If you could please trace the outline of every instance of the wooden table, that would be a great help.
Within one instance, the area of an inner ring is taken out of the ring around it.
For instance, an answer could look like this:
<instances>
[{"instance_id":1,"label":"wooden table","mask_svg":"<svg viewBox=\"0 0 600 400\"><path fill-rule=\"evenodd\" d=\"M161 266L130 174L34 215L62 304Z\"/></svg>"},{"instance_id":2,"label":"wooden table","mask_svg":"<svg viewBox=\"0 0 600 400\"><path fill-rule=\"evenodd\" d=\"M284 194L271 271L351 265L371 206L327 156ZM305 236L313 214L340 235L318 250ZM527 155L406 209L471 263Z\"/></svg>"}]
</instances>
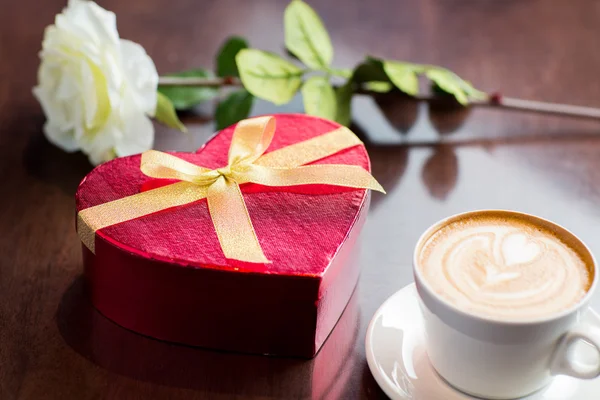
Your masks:
<instances>
[{"instance_id":1,"label":"wooden table","mask_svg":"<svg viewBox=\"0 0 600 400\"><path fill-rule=\"evenodd\" d=\"M534 213L558 222L578 233L599 255L600 191L600 123L482 109L465 112L386 98L355 98L355 129L368 145L375 176L389 192L386 196L375 194L362 240L362 276L348 309L318 356L311 361L219 353L155 341L124 330L102 317L91 307L82 289L80 244L74 230L74 192L79 181L92 168L82 154L66 154L50 145L42 136L43 113L32 96L43 29L66 3L62 0L2 2L0 16L0 399L297 399L384 399L365 363L364 338L367 325L375 310L387 297L411 281L411 251L418 236L431 222L457 212L481 208L508 208ZM600 9L594 1L498 1L466 0L444 1L348 0L344 2L312 2L330 29L337 67L355 65L365 54L445 65L487 91L500 90L511 96L600 107L600 23ZM143 44L162 73L211 64L216 51L228 34L245 34L253 46L277 52L282 52L282 14L287 1L110 0L100 4L116 12L121 36ZM196 150L211 133L214 125L199 112L185 117L191 136L158 127L157 149ZM277 108L259 102L253 112L302 111L298 98L287 107ZM600 307L598 295L592 305Z\"/></svg>"}]
</instances>

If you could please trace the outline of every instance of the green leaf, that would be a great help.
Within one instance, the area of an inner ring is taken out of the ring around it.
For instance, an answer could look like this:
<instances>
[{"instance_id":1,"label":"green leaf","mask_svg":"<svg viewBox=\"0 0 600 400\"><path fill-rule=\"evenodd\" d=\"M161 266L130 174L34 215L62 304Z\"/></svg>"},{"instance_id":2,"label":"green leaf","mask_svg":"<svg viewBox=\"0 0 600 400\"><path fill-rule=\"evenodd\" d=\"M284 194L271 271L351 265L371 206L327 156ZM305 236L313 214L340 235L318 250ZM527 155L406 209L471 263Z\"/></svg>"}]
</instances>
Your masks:
<instances>
[{"instance_id":1,"label":"green leaf","mask_svg":"<svg viewBox=\"0 0 600 400\"><path fill-rule=\"evenodd\" d=\"M253 104L254 97L245 89L242 89L231 93L222 101L218 104L215 113L216 127L217 131L223 129L239 121L248 117Z\"/></svg>"},{"instance_id":2,"label":"green leaf","mask_svg":"<svg viewBox=\"0 0 600 400\"><path fill-rule=\"evenodd\" d=\"M284 24L285 44L288 50L301 60L304 64L313 69L325 69L330 65L333 57L333 48L327 31L317 13L307 4L300 0L293 0L286 8L284 15Z\"/></svg>"},{"instance_id":3,"label":"green leaf","mask_svg":"<svg viewBox=\"0 0 600 400\"><path fill-rule=\"evenodd\" d=\"M354 71L352 76L352 80L357 83L361 84L367 82L373 81L386 82L391 82L383 67L383 62L380 60L372 58L368 58L357 66Z\"/></svg>"},{"instance_id":4,"label":"green leaf","mask_svg":"<svg viewBox=\"0 0 600 400\"><path fill-rule=\"evenodd\" d=\"M370 82L366 82L363 84L365 88L366 89L374 92L381 93L386 93L393 89L394 86L389 82L376 81L372 81Z\"/></svg>"},{"instance_id":5,"label":"green leaf","mask_svg":"<svg viewBox=\"0 0 600 400\"><path fill-rule=\"evenodd\" d=\"M218 92L217 88L207 87L194 87L172 86L165 86L163 87L159 87L158 91L169 99L177 110L184 110L189 109L201 103L212 99L217 96ZM203 69L196 69L168 75L166 76L181 77L190 77L203 78L210 77L210 73Z\"/></svg>"},{"instance_id":6,"label":"green leaf","mask_svg":"<svg viewBox=\"0 0 600 400\"><path fill-rule=\"evenodd\" d=\"M427 77L439 87L443 91L454 96L458 102L464 105L468 104L470 100L484 99L488 96L484 92L480 91L472 86L469 82L465 81L453 72L444 68L438 67L429 67L425 72Z\"/></svg>"},{"instance_id":7,"label":"green leaf","mask_svg":"<svg viewBox=\"0 0 600 400\"><path fill-rule=\"evenodd\" d=\"M220 49L218 53L216 62L217 66L217 75L221 77L234 76L239 76L239 72L235 60L235 58L238 52L243 49L248 48L248 44L246 40L240 37L234 36L227 39Z\"/></svg>"},{"instance_id":8,"label":"green leaf","mask_svg":"<svg viewBox=\"0 0 600 400\"><path fill-rule=\"evenodd\" d=\"M157 103L155 113L155 119L164 124L172 128L176 128L183 132L187 132L185 125L180 121L176 113L173 105L169 98L160 92L157 92Z\"/></svg>"},{"instance_id":9,"label":"green leaf","mask_svg":"<svg viewBox=\"0 0 600 400\"><path fill-rule=\"evenodd\" d=\"M439 69L435 68L436 69L430 69L426 71L426 76L438 86L441 90L454 96L458 102L464 105L468 104L468 97L461 87L457 82L457 78L460 79L460 78L448 70Z\"/></svg>"},{"instance_id":10,"label":"green leaf","mask_svg":"<svg viewBox=\"0 0 600 400\"><path fill-rule=\"evenodd\" d=\"M337 106L335 121L343 125L349 126L351 122L351 101L353 93L353 85L351 81L348 81L346 84L337 88L335 94L336 94Z\"/></svg>"},{"instance_id":11,"label":"green leaf","mask_svg":"<svg viewBox=\"0 0 600 400\"><path fill-rule=\"evenodd\" d=\"M383 67L385 72L394 85L403 92L412 96L419 94L419 84L417 74L421 67L413 64L391 61L383 61Z\"/></svg>"},{"instance_id":12,"label":"green leaf","mask_svg":"<svg viewBox=\"0 0 600 400\"><path fill-rule=\"evenodd\" d=\"M302 87L302 92L305 111L308 115L313 115L332 120L336 118L336 103L337 101L335 93L328 78L324 76L313 76L307 80Z\"/></svg>"},{"instance_id":13,"label":"green leaf","mask_svg":"<svg viewBox=\"0 0 600 400\"><path fill-rule=\"evenodd\" d=\"M243 49L236 55L236 62L240 73L240 77L244 86L249 92L255 96L272 102L278 105L286 103L290 101L298 90L302 82L303 70L274 54L254 49Z\"/></svg>"},{"instance_id":14,"label":"green leaf","mask_svg":"<svg viewBox=\"0 0 600 400\"><path fill-rule=\"evenodd\" d=\"M333 75L340 76L344 78L348 79L352 77L353 73L352 69L347 68L339 69L333 68L335 69L330 69L329 72Z\"/></svg>"}]
</instances>

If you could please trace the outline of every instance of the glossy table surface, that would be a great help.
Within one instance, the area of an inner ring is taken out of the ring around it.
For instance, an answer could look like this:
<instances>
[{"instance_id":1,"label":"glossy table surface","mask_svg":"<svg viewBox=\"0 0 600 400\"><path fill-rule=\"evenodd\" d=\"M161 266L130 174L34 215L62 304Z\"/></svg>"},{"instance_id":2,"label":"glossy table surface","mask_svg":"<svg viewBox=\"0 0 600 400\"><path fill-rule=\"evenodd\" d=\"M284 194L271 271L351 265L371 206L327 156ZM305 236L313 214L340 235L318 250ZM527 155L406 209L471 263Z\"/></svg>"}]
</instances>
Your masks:
<instances>
[{"instance_id":1,"label":"glossy table surface","mask_svg":"<svg viewBox=\"0 0 600 400\"><path fill-rule=\"evenodd\" d=\"M124 330L96 312L86 298L81 279L82 267L80 244L74 230L74 190L91 167L82 154L66 154L49 144L42 135L43 113L30 92L34 85L43 30L66 2L53 0L39 2L2 0L0 26L0 399L374 399L385 398L367 368L364 351L365 330L372 315L385 299L411 281L411 257L414 243L423 230L436 220L461 211L484 208L505 208L530 212L555 221L576 232L598 255L600 210L600 122L486 109L453 110L385 97L357 97L354 101L354 129L367 144L375 176L389 192L386 196L374 194L369 217L362 236L361 279L351 301L334 332L314 360L282 359L214 352L155 341ZM466 0L444 1L349 0L342 2L312 1L329 28L335 48L335 66L354 66L365 54L447 66L486 91L499 90L509 96L600 107L600 46L600 7L593 1L518 1ZM246 35L253 46L281 53L283 1L113 0L100 3L117 13L120 35L144 45L161 73L214 64L212 57L228 34ZM214 131L209 105L183 117L191 133L187 136L158 126L156 149L195 150ZM279 109L259 101L252 112L302 111L300 98ZM591 304L600 309L600 295Z\"/></svg>"}]
</instances>

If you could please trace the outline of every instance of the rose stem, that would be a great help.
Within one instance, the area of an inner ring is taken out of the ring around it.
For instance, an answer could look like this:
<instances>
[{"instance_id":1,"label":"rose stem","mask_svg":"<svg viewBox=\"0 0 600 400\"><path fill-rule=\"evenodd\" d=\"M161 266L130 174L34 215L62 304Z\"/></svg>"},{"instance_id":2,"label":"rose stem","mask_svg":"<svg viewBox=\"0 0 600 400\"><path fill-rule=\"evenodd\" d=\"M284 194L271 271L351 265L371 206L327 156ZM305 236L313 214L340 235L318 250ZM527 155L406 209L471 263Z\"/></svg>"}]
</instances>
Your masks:
<instances>
[{"instance_id":1,"label":"rose stem","mask_svg":"<svg viewBox=\"0 0 600 400\"><path fill-rule=\"evenodd\" d=\"M596 108L538 101L526 100L516 98L506 97L496 93L483 100L477 100L470 103L473 106L483 106L522 111L556 115L595 119L600 119L600 109ZM217 77L205 78L183 77L159 77L159 86L180 86L203 87L242 86L240 79L235 77ZM449 98L449 96L431 95L421 95L414 98L421 101L437 101ZM362 89L356 92L360 94L372 95L376 93Z\"/></svg>"}]
</instances>

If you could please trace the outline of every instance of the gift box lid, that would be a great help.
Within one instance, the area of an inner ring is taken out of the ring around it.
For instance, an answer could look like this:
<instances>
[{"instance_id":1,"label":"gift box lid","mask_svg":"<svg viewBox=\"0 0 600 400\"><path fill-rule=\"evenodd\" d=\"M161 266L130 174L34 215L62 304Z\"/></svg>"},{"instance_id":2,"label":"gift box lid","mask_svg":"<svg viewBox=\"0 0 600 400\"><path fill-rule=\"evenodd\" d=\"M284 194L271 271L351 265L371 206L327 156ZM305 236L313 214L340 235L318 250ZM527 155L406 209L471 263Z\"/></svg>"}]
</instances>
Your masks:
<instances>
[{"instance_id":1,"label":"gift box lid","mask_svg":"<svg viewBox=\"0 0 600 400\"><path fill-rule=\"evenodd\" d=\"M188 268L212 268L243 272L314 277L321 277L354 225L366 198L366 190L323 185L310 185L283 187L270 187L249 183L240 185L251 220L264 253L272 263L263 265L247 264L225 258L221 248L209 213L206 199L165 210L97 230L95 240L105 241L123 250L145 258L154 259ZM140 155L117 159L97 167L81 182L76 195L77 211L125 197L173 182L149 178L140 171ZM337 123L320 118L297 114L276 114L276 133L266 153L330 132L340 127ZM173 153L178 157L197 165L212 169L226 166L228 152L235 126L220 131L195 153ZM317 161L311 164L341 164L358 165L370 172L369 158L363 145L357 145Z\"/></svg>"}]
</instances>

